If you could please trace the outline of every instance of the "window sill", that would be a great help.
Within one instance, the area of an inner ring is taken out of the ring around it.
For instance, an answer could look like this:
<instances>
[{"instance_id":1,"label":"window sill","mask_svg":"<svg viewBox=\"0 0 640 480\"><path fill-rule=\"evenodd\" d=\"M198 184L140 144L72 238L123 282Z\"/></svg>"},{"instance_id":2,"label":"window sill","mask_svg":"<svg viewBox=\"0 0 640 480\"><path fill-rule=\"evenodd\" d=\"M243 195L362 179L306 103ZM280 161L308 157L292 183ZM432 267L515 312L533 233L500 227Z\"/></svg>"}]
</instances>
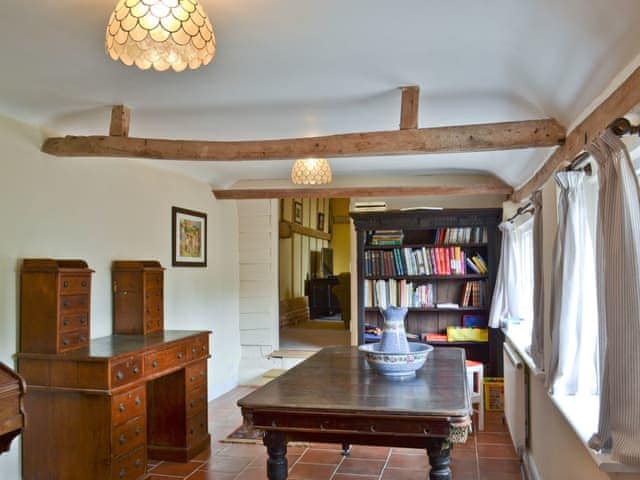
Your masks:
<instances>
[{"instance_id":1,"label":"window sill","mask_svg":"<svg viewBox=\"0 0 640 480\"><path fill-rule=\"evenodd\" d=\"M549 398L576 434L600 470L609 473L640 473L640 466L635 466L621 463L612 458L611 454L607 453L599 453L588 446L588 441L591 436L597 429L597 421L599 410L599 397L595 395L555 395L549 394Z\"/></svg>"},{"instance_id":2,"label":"window sill","mask_svg":"<svg viewBox=\"0 0 640 480\"><path fill-rule=\"evenodd\" d=\"M552 403L574 432L600 470L609 473L640 473L640 467L624 464L614 460L610 453L599 453L588 446L588 440L597 429L597 421L599 410L599 397L594 395L588 396L548 395ZM509 342L530 370L531 374L544 383L545 379L545 373L537 368L528 352L530 341L530 329L524 324L509 324L508 328L502 328Z\"/></svg>"}]
</instances>

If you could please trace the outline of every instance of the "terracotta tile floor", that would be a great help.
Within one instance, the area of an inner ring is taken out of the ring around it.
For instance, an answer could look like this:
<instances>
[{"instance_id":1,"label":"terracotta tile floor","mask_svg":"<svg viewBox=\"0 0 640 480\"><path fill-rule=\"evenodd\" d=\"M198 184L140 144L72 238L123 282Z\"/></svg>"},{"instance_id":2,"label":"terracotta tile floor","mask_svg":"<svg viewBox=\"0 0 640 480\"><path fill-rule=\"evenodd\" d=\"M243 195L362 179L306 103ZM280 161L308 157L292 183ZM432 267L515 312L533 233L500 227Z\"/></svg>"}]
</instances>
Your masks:
<instances>
[{"instance_id":1,"label":"terracotta tile floor","mask_svg":"<svg viewBox=\"0 0 640 480\"><path fill-rule=\"evenodd\" d=\"M211 449L187 464L149 461L149 474L146 480L266 480L266 448L261 445L220 443L224 438L242 423L240 411L236 404L237 400L254 389L248 387L239 387L209 403L209 429L212 436ZM424 450L378 447L353 446L349 457L342 456L340 446L331 444L290 445L287 454L290 469L289 480L428 480L429 463ZM454 446L451 466L454 480L521 480L520 466L500 413L485 412L485 431L472 434L466 444Z\"/></svg>"}]
</instances>

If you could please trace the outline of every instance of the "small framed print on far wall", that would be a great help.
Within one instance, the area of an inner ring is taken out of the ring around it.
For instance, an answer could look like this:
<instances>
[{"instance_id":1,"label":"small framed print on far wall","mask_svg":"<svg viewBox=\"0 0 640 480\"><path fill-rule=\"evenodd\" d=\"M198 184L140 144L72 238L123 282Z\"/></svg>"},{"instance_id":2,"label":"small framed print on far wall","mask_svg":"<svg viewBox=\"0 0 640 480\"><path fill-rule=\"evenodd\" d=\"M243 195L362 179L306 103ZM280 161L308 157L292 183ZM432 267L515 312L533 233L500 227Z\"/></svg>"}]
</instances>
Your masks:
<instances>
[{"instance_id":1,"label":"small framed print on far wall","mask_svg":"<svg viewBox=\"0 0 640 480\"><path fill-rule=\"evenodd\" d=\"M317 230L322 231L324 231L325 226L324 228L325 223L324 222L325 218L324 213L320 212L318 212L317 217Z\"/></svg>"},{"instance_id":2,"label":"small framed print on far wall","mask_svg":"<svg viewBox=\"0 0 640 480\"><path fill-rule=\"evenodd\" d=\"M172 266L200 267L206 267L207 263L207 214L177 207L172 207Z\"/></svg>"},{"instance_id":3,"label":"small framed print on far wall","mask_svg":"<svg viewBox=\"0 0 640 480\"><path fill-rule=\"evenodd\" d=\"M303 205L301 201L295 200L293 202L293 221L298 224L302 224L303 222Z\"/></svg>"}]
</instances>

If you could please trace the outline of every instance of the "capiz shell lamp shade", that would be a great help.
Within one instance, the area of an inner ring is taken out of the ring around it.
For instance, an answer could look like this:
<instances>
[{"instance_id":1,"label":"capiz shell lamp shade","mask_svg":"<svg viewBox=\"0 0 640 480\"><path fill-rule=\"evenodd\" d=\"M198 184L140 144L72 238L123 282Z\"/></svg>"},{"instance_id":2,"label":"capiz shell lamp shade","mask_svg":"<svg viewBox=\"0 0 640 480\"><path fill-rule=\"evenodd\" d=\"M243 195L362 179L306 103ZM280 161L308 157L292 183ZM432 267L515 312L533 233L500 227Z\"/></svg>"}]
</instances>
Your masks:
<instances>
[{"instance_id":1,"label":"capiz shell lamp shade","mask_svg":"<svg viewBox=\"0 0 640 480\"><path fill-rule=\"evenodd\" d=\"M291 179L294 184L304 184L308 185L327 184L332 181L332 172L329 164L326 159L310 158L296 160L292 168L291 175Z\"/></svg>"},{"instance_id":2,"label":"capiz shell lamp shade","mask_svg":"<svg viewBox=\"0 0 640 480\"><path fill-rule=\"evenodd\" d=\"M145 70L152 68L158 71L164 71L170 68L177 72L183 71L187 68L194 69L211 62L215 54L215 39L211 23L198 0L119 0L109 20L106 33L106 49L111 58L130 66L135 64L139 68Z\"/></svg>"}]
</instances>

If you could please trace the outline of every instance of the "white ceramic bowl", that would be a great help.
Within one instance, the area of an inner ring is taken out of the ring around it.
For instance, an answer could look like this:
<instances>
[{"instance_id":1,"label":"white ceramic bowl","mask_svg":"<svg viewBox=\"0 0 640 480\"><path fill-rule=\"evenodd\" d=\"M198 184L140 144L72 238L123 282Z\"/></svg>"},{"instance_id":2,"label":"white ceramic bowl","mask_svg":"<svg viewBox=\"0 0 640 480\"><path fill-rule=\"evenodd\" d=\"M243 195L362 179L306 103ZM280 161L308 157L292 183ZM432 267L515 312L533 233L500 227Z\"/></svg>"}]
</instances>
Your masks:
<instances>
[{"instance_id":1,"label":"white ceramic bowl","mask_svg":"<svg viewBox=\"0 0 640 480\"><path fill-rule=\"evenodd\" d=\"M413 342L409 342L410 353L398 353L384 352L380 351L380 343L365 344L359 347L359 350L365 353L368 363L378 372L383 375L397 377L402 376L415 375L415 371L423 366L429 354L433 350L433 346L421 343Z\"/></svg>"}]
</instances>

